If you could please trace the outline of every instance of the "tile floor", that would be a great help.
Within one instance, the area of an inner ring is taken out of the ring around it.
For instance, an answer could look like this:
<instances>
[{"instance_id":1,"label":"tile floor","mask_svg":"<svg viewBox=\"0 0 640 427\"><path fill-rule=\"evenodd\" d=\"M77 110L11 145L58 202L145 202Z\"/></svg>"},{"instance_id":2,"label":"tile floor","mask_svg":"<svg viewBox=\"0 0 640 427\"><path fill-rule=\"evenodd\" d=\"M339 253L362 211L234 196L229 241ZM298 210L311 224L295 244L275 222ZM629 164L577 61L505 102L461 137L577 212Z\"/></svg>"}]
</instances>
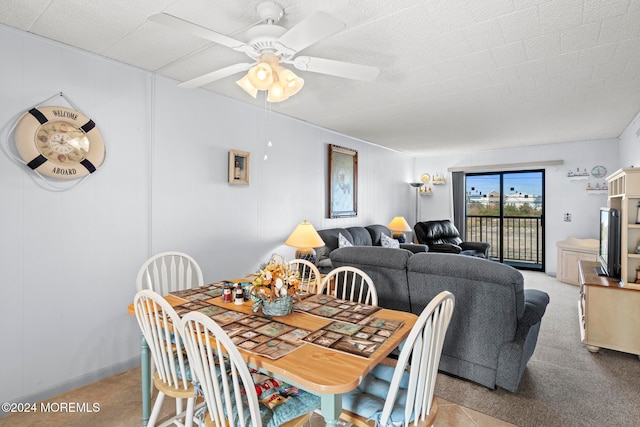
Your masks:
<instances>
[{"instance_id":1,"label":"tile floor","mask_svg":"<svg viewBox=\"0 0 640 427\"><path fill-rule=\"evenodd\" d=\"M136 368L57 396L44 402L45 408L50 402L49 408L59 408L65 404L86 404L91 408L95 402L99 405L99 411L87 412L54 411L42 412L40 403L36 404L37 412L23 413L11 413L0 418L0 427L84 427L89 425L111 427L140 426L141 407L140 369ZM434 427L507 427L513 425L452 403L439 399L439 410ZM173 399L166 398L160 418L169 417L174 407ZM319 427L324 425L322 417L314 413L307 427Z\"/></svg>"}]
</instances>

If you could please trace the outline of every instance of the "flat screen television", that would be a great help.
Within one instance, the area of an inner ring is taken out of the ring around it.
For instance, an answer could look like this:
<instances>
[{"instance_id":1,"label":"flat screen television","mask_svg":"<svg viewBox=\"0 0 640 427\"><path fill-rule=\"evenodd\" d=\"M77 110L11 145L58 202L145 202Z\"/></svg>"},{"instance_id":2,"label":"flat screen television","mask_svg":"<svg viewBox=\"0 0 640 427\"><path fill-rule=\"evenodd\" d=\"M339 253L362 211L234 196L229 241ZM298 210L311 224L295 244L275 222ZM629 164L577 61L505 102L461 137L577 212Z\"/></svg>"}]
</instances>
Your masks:
<instances>
[{"instance_id":1,"label":"flat screen television","mask_svg":"<svg viewBox=\"0 0 640 427\"><path fill-rule=\"evenodd\" d=\"M620 235L621 231L620 216L619 210L612 208L604 208L600 208L599 241L599 260L601 264L601 268L598 274L616 279L620 279L621 271L621 240Z\"/></svg>"}]
</instances>

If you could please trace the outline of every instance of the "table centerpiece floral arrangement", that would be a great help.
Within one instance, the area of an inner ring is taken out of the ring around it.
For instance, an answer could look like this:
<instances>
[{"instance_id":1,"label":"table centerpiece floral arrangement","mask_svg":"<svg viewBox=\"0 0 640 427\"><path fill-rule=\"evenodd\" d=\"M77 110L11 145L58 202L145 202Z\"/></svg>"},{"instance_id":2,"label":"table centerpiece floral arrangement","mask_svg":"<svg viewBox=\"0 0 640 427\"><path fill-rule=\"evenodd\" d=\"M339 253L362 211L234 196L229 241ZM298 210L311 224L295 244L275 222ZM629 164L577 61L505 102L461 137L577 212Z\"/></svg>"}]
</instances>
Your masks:
<instances>
[{"instance_id":1,"label":"table centerpiece floral arrangement","mask_svg":"<svg viewBox=\"0 0 640 427\"><path fill-rule=\"evenodd\" d=\"M297 270L292 270L280 255L274 254L268 262L263 265L252 283L250 290L250 294L253 301L253 311L256 312L261 306L263 314L270 316L278 316L288 314L292 312L293 298L298 290L300 282L299 273Z\"/></svg>"}]
</instances>

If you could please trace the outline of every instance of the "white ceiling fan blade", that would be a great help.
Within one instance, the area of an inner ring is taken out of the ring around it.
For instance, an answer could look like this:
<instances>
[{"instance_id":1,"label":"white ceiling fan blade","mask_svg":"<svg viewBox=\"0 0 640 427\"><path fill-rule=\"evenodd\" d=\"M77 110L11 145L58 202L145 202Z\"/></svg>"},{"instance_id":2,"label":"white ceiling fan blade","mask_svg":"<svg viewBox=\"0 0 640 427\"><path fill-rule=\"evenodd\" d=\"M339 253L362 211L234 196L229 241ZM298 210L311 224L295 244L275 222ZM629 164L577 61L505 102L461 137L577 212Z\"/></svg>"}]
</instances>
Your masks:
<instances>
[{"instance_id":1,"label":"white ceiling fan blade","mask_svg":"<svg viewBox=\"0 0 640 427\"><path fill-rule=\"evenodd\" d=\"M293 59L292 63L298 70L308 71L357 80L368 81L372 81L376 79L379 74L380 70L376 67L350 63L341 61L319 58L315 57L301 56Z\"/></svg>"},{"instance_id":2,"label":"white ceiling fan blade","mask_svg":"<svg viewBox=\"0 0 640 427\"><path fill-rule=\"evenodd\" d=\"M277 42L293 54L302 50L344 29L346 24L326 12L318 11L306 17L280 37Z\"/></svg>"},{"instance_id":3,"label":"white ceiling fan blade","mask_svg":"<svg viewBox=\"0 0 640 427\"><path fill-rule=\"evenodd\" d=\"M253 48L245 43L219 33L201 26L166 13L156 13L146 18L150 21L154 22L179 30L184 31L199 37L228 47L241 52L252 52Z\"/></svg>"},{"instance_id":4,"label":"white ceiling fan blade","mask_svg":"<svg viewBox=\"0 0 640 427\"><path fill-rule=\"evenodd\" d=\"M195 78L178 84L178 87L185 88L195 88L221 79L240 72L246 71L255 64L250 63L240 63L222 68Z\"/></svg>"}]
</instances>

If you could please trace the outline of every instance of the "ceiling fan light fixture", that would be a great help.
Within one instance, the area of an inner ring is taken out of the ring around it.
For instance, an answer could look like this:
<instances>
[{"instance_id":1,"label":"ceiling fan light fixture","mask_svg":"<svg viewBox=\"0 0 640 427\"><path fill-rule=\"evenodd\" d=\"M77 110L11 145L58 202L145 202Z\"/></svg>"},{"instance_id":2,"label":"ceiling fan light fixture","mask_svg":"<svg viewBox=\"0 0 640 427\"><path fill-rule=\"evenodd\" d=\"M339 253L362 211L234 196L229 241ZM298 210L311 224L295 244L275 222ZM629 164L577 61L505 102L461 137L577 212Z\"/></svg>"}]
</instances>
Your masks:
<instances>
[{"instance_id":1,"label":"ceiling fan light fixture","mask_svg":"<svg viewBox=\"0 0 640 427\"><path fill-rule=\"evenodd\" d=\"M304 83L304 79L299 77L292 71L283 67L281 69L277 70L278 78L284 87L286 92L287 96L291 96L297 93L303 87Z\"/></svg>"},{"instance_id":2,"label":"ceiling fan light fixture","mask_svg":"<svg viewBox=\"0 0 640 427\"><path fill-rule=\"evenodd\" d=\"M272 103L284 101L299 91L304 84L304 80L300 78L293 72L280 64L280 58L271 52L262 54L258 63L250 69L244 77L235 82L249 94L255 98L257 97L257 91L267 91L267 101Z\"/></svg>"},{"instance_id":3,"label":"ceiling fan light fixture","mask_svg":"<svg viewBox=\"0 0 640 427\"><path fill-rule=\"evenodd\" d=\"M257 96L258 89L253 86L249 80L248 76L246 75L241 79L236 81L236 85L237 83L243 90L254 98L258 97Z\"/></svg>"},{"instance_id":4,"label":"ceiling fan light fixture","mask_svg":"<svg viewBox=\"0 0 640 427\"><path fill-rule=\"evenodd\" d=\"M289 96L286 92L285 86L279 81L272 84L268 91L267 101L274 103L279 102L286 100Z\"/></svg>"},{"instance_id":5,"label":"ceiling fan light fixture","mask_svg":"<svg viewBox=\"0 0 640 427\"><path fill-rule=\"evenodd\" d=\"M288 96L291 96L296 94L301 90L304 85L304 79L298 77L293 81L289 82L285 87L285 90Z\"/></svg>"},{"instance_id":6,"label":"ceiling fan light fixture","mask_svg":"<svg viewBox=\"0 0 640 427\"><path fill-rule=\"evenodd\" d=\"M247 78L253 87L259 90L267 90L271 86L274 81L273 71L270 65L265 62L260 62L249 70L247 74Z\"/></svg>"}]
</instances>

